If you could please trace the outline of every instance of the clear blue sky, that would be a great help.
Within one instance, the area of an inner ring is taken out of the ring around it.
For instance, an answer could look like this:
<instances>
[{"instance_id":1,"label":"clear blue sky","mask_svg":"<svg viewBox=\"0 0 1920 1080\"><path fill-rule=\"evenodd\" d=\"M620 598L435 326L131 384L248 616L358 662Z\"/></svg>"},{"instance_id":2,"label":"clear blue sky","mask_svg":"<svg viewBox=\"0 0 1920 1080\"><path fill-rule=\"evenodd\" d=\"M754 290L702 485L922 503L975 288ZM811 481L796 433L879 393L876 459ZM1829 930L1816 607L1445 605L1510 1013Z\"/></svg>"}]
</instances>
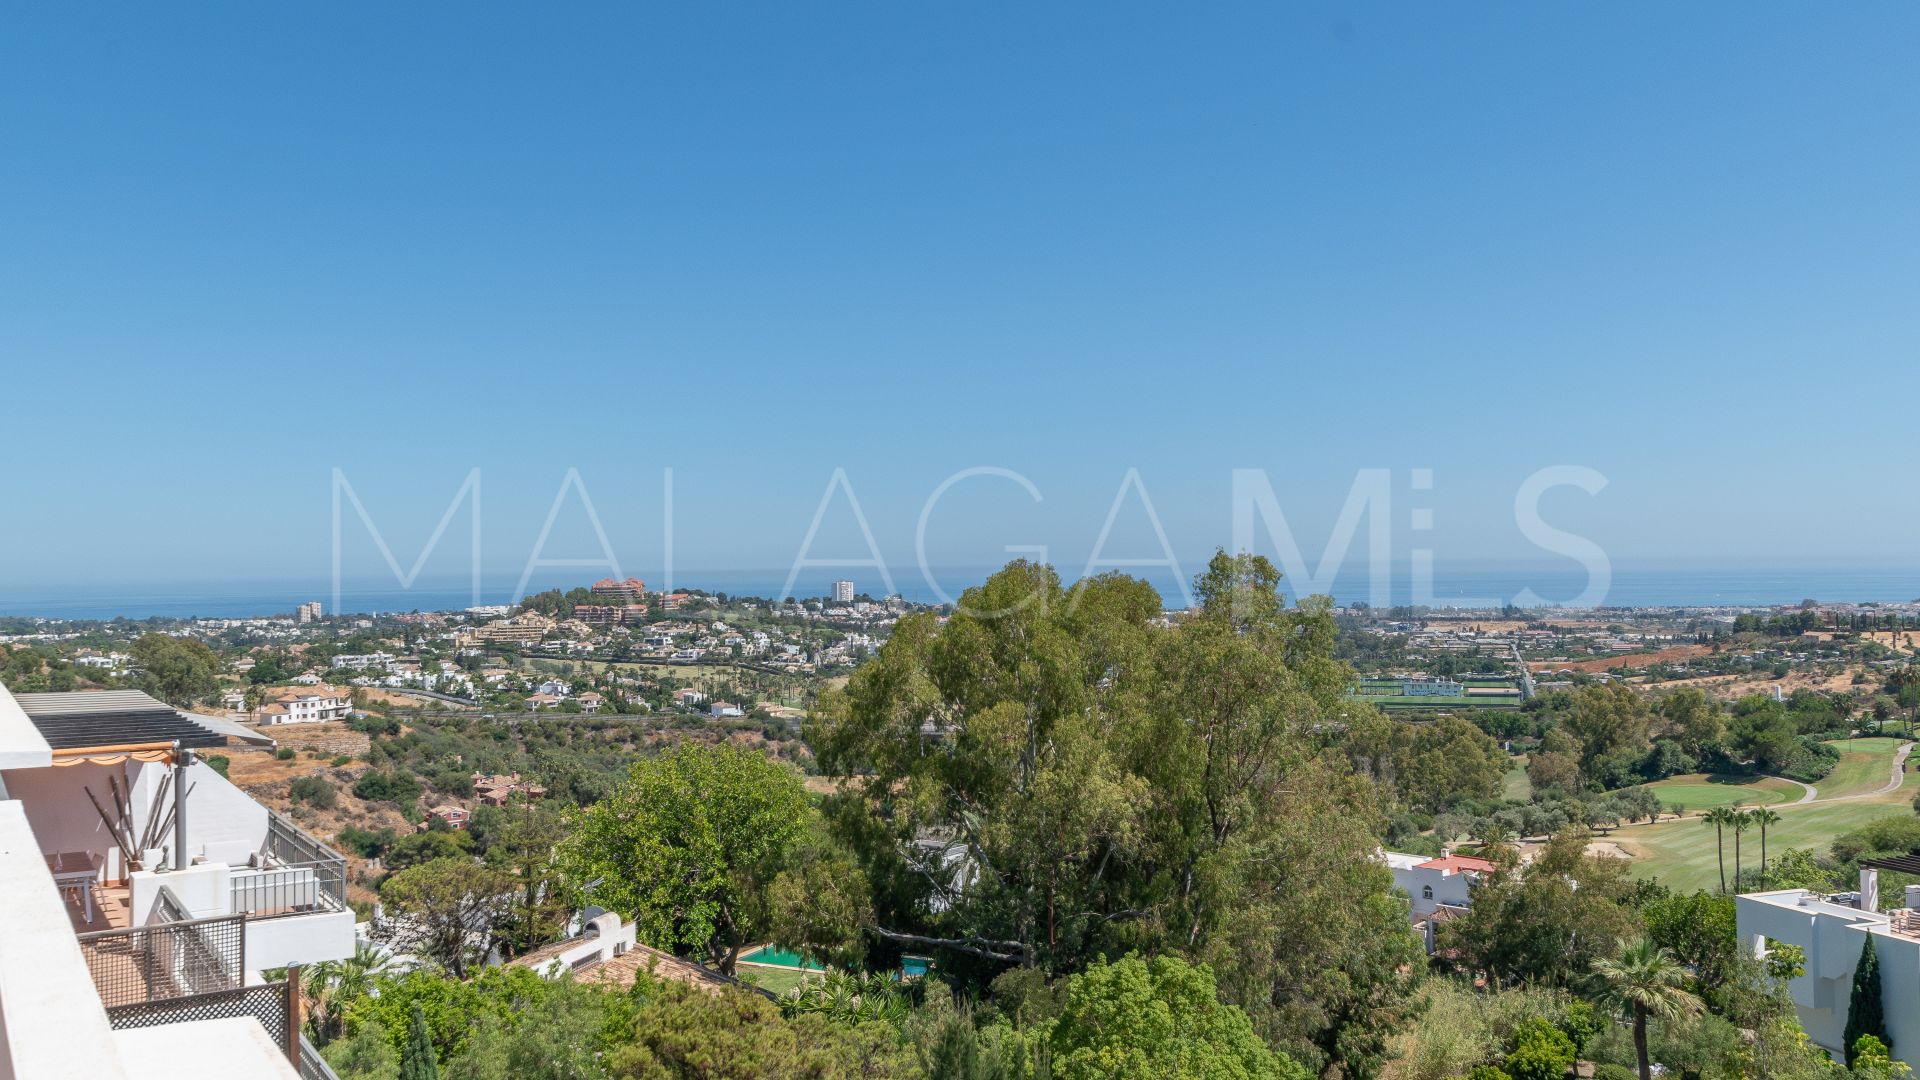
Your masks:
<instances>
[{"instance_id":1,"label":"clear blue sky","mask_svg":"<svg viewBox=\"0 0 1920 1080\"><path fill-rule=\"evenodd\" d=\"M1139 473L1183 558L1229 541L1229 471L1264 467L1308 552L1318 554L1358 468L1394 469L1396 535L1426 506L1440 560L1528 556L1510 509L1520 481L1543 465L1584 464L1609 477L1602 494L1552 493L1543 512L1622 559L1909 560L1920 539L1920 505L1909 496L1920 337L1920 9L1909 5L1511 5L623 4L593 5L13 5L0 17L0 543L0 582L120 581L327 573L333 468L341 468L407 565L471 467L484 470L486 564L518 569L568 468L578 467L617 551L638 572L661 559L661 468L675 469L678 563L691 567L786 566L836 468L844 467L887 557L909 561L922 501L955 469L997 465L1031 477L1043 501L990 479L959 485L932 518L932 558L953 565L997 561L1005 544L1047 544L1062 564L1084 562L1128 468ZM1107 554L1153 553L1138 501L1128 501ZM589 555L596 546L572 501L546 554ZM835 503L815 554L860 553L844 502ZM428 572L464 567L463 518ZM381 568L350 517L348 568ZM1414 468L1434 469L1431 493L1409 491Z\"/></svg>"}]
</instances>

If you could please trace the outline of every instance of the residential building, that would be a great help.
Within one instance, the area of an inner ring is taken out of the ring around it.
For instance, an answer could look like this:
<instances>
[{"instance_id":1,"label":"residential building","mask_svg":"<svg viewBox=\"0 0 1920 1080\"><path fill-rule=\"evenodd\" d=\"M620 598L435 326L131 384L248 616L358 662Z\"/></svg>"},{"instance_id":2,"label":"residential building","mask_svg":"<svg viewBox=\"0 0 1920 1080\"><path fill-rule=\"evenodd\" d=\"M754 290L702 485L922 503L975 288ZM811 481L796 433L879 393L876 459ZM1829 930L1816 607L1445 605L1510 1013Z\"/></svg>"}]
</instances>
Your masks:
<instances>
[{"instance_id":1,"label":"residential building","mask_svg":"<svg viewBox=\"0 0 1920 1080\"><path fill-rule=\"evenodd\" d=\"M608 604L604 605L595 605L583 604L574 606L572 617L589 626L608 626L620 624L624 606Z\"/></svg>"},{"instance_id":2,"label":"residential building","mask_svg":"<svg viewBox=\"0 0 1920 1080\"><path fill-rule=\"evenodd\" d=\"M287 1079L299 1075L298 994L289 979L267 979L274 969L347 958L353 951L353 912L345 902L345 859L251 798L197 758L196 751L225 746L237 727L182 713L135 691L14 695L0 685L0 907L9 921L0 938L0 1080L76 1077L139 1080L205 1075ZM193 964L137 962L139 955L193 957Z\"/></svg>"},{"instance_id":3,"label":"residential building","mask_svg":"<svg viewBox=\"0 0 1920 1080\"><path fill-rule=\"evenodd\" d=\"M300 604L297 608L295 615L297 623L304 624L318 622L323 616L323 608L319 600Z\"/></svg>"},{"instance_id":4,"label":"residential building","mask_svg":"<svg viewBox=\"0 0 1920 1080\"><path fill-rule=\"evenodd\" d=\"M1487 860L1454 854L1444 849L1439 858L1388 851L1380 854L1394 875L1395 887L1409 897L1411 926L1422 938L1429 953L1435 952L1439 925L1466 912L1471 907L1471 889L1497 868Z\"/></svg>"},{"instance_id":5,"label":"residential building","mask_svg":"<svg viewBox=\"0 0 1920 1080\"><path fill-rule=\"evenodd\" d=\"M428 816L431 820L439 821L450 829L459 830L466 828L471 813L466 809L457 805L448 804L436 807L429 811Z\"/></svg>"},{"instance_id":6,"label":"residential building","mask_svg":"<svg viewBox=\"0 0 1920 1080\"><path fill-rule=\"evenodd\" d=\"M596 712L603 708L605 701L604 696L597 692L589 691L578 695L575 699L583 712Z\"/></svg>"},{"instance_id":7,"label":"residential building","mask_svg":"<svg viewBox=\"0 0 1920 1080\"><path fill-rule=\"evenodd\" d=\"M486 624L476 629L475 636L483 641L528 643L539 641L548 633L555 629L556 624L554 620L538 612L524 612L512 618Z\"/></svg>"},{"instance_id":8,"label":"residential building","mask_svg":"<svg viewBox=\"0 0 1920 1080\"><path fill-rule=\"evenodd\" d=\"M377 651L369 654L342 654L334 656L330 664L336 668L343 668L355 670L363 670L373 667L391 667L396 663L396 657L383 651Z\"/></svg>"},{"instance_id":9,"label":"residential building","mask_svg":"<svg viewBox=\"0 0 1920 1080\"><path fill-rule=\"evenodd\" d=\"M832 600L839 603L849 603L853 601L855 593L854 581L849 580L835 580L832 585Z\"/></svg>"},{"instance_id":10,"label":"residential building","mask_svg":"<svg viewBox=\"0 0 1920 1080\"><path fill-rule=\"evenodd\" d=\"M631 577L623 580L608 578L596 582L589 588L594 597L629 604L638 603L644 600L646 592L645 582Z\"/></svg>"},{"instance_id":11,"label":"residential building","mask_svg":"<svg viewBox=\"0 0 1920 1080\"><path fill-rule=\"evenodd\" d=\"M716 701L711 704L709 711L710 715L716 718L738 717L744 715L743 710L736 704L724 701Z\"/></svg>"},{"instance_id":12,"label":"residential building","mask_svg":"<svg viewBox=\"0 0 1920 1080\"><path fill-rule=\"evenodd\" d=\"M1774 942L1794 945L1805 951L1804 974L1788 982L1788 991L1800 1023L1812 1041L1838 1058L1844 1055L1844 1038L1856 969L1866 941L1873 940L1881 980L1883 1017L1895 1059L1920 1068L1920 886L1908 886L1902 908L1886 912L1876 911L1879 869L1909 874L1920 873L1920 856L1863 860L1860 890L1851 893L1821 894L1799 889L1743 894L1735 898L1738 941L1764 957Z\"/></svg>"},{"instance_id":13,"label":"residential building","mask_svg":"<svg viewBox=\"0 0 1920 1080\"><path fill-rule=\"evenodd\" d=\"M713 994L732 987L755 989L693 961L677 957L637 942L635 926L623 922L617 914L591 907L578 932L570 938L544 946L508 962L510 966L527 967L550 979L571 976L575 981L629 990L642 971L654 978L678 981Z\"/></svg>"},{"instance_id":14,"label":"residential building","mask_svg":"<svg viewBox=\"0 0 1920 1080\"><path fill-rule=\"evenodd\" d=\"M351 699L348 692L324 683L309 686L277 687L266 690L267 701L258 711L256 722L263 725L318 723L346 719L352 710Z\"/></svg>"},{"instance_id":15,"label":"residential building","mask_svg":"<svg viewBox=\"0 0 1920 1080\"><path fill-rule=\"evenodd\" d=\"M474 779L476 797L483 805L498 806L506 805L513 797L518 796L529 800L543 798L548 791L543 786L531 780L524 779L517 773L501 775L484 775L476 773Z\"/></svg>"}]
</instances>

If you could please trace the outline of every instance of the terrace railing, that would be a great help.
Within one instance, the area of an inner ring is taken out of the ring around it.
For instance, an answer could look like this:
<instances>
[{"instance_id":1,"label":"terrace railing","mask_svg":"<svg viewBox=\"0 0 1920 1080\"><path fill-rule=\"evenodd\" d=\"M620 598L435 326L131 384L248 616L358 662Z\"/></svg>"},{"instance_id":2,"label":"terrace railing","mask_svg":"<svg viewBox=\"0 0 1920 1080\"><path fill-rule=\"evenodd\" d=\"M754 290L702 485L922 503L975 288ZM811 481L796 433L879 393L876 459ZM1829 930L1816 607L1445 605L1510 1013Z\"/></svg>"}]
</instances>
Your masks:
<instances>
[{"instance_id":1,"label":"terrace railing","mask_svg":"<svg viewBox=\"0 0 1920 1080\"><path fill-rule=\"evenodd\" d=\"M259 918L345 908L346 865L344 857L277 813L269 811L268 831L263 851L270 864L261 870L235 868L230 878L230 911L254 918Z\"/></svg>"},{"instance_id":2,"label":"terrace railing","mask_svg":"<svg viewBox=\"0 0 1920 1080\"><path fill-rule=\"evenodd\" d=\"M300 1033L302 1014L298 967L289 968L281 981L247 985L245 961L245 915L235 914L192 920L169 887L160 887L153 921L138 927L78 934L77 938L112 1028L117 1030L234 1017L253 1017L282 1048L305 1080L338 1080Z\"/></svg>"},{"instance_id":3,"label":"terrace railing","mask_svg":"<svg viewBox=\"0 0 1920 1080\"><path fill-rule=\"evenodd\" d=\"M160 888L154 922L131 928L83 933L76 935L103 1004L110 1009L239 988L245 984L245 920L237 914L192 920L169 888Z\"/></svg>"}]
</instances>

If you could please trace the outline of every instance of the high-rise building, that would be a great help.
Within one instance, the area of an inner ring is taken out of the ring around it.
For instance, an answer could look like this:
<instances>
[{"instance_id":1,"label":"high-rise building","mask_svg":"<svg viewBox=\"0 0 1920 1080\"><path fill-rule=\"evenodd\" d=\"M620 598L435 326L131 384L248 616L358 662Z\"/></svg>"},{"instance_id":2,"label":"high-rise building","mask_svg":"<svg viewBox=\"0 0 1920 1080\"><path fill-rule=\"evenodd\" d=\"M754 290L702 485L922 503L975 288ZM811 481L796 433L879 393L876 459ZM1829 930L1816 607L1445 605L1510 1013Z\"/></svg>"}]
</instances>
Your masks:
<instances>
[{"instance_id":1,"label":"high-rise building","mask_svg":"<svg viewBox=\"0 0 1920 1080\"><path fill-rule=\"evenodd\" d=\"M850 580L836 580L832 586L832 599L836 602L851 602L854 598L854 583Z\"/></svg>"},{"instance_id":2,"label":"high-rise building","mask_svg":"<svg viewBox=\"0 0 1920 1080\"><path fill-rule=\"evenodd\" d=\"M298 623L310 623L319 621L323 614L322 602L316 601L300 604L296 610L296 619Z\"/></svg>"}]
</instances>

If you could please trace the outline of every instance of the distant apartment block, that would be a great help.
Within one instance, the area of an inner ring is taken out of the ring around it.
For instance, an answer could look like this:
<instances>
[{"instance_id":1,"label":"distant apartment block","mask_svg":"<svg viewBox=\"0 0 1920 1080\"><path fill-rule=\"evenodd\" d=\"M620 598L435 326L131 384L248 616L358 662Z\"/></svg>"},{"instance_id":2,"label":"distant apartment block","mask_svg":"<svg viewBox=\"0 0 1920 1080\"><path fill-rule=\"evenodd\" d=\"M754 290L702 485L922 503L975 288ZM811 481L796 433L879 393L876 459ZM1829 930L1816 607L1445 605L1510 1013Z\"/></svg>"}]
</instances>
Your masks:
<instances>
[{"instance_id":1,"label":"distant apartment block","mask_svg":"<svg viewBox=\"0 0 1920 1080\"><path fill-rule=\"evenodd\" d=\"M528 643L537 642L558 625L554 620L538 612L524 612L512 618L486 624L476 629L475 636L484 641L495 642Z\"/></svg>"},{"instance_id":2,"label":"distant apartment block","mask_svg":"<svg viewBox=\"0 0 1920 1080\"><path fill-rule=\"evenodd\" d=\"M637 624L645 620L648 610L645 604L625 603L621 604L609 604L577 605L573 610L573 617L588 626L608 626Z\"/></svg>"},{"instance_id":3,"label":"distant apartment block","mask_svg":"<svg viewBox=\"0 0 1920 1080\"><path fill-rule=\"evenodd\" d=\"M645 583L639 579L629 578L622 580L607 578L594 583L590 588L590 592L597 598L627 604L638 604L645 599L646 589Z\"/></svg>"},{"instance_id":4,"label":"distant apartment block","mask_svg":"<svg viewBox=\"0 0 1920 1080\"><path fill-rule=\"evenodd\" d=\"M832 583L832 598L835 602L844 603L849 603L853 601L855 594L854 582L850 580L838 580Z\"/></svg>"},{"instance_id":5,"label":"distant apartment block","mask_svg":"<svg viewBox=\"0 0 1920 1080\"><path fill-rule=\"evenodd\" d=\"M323 615L323 608L319 600L300 604L296 609L295 616L298 623L305 624L319 621Z\"/></svg>"}]
</instances>

